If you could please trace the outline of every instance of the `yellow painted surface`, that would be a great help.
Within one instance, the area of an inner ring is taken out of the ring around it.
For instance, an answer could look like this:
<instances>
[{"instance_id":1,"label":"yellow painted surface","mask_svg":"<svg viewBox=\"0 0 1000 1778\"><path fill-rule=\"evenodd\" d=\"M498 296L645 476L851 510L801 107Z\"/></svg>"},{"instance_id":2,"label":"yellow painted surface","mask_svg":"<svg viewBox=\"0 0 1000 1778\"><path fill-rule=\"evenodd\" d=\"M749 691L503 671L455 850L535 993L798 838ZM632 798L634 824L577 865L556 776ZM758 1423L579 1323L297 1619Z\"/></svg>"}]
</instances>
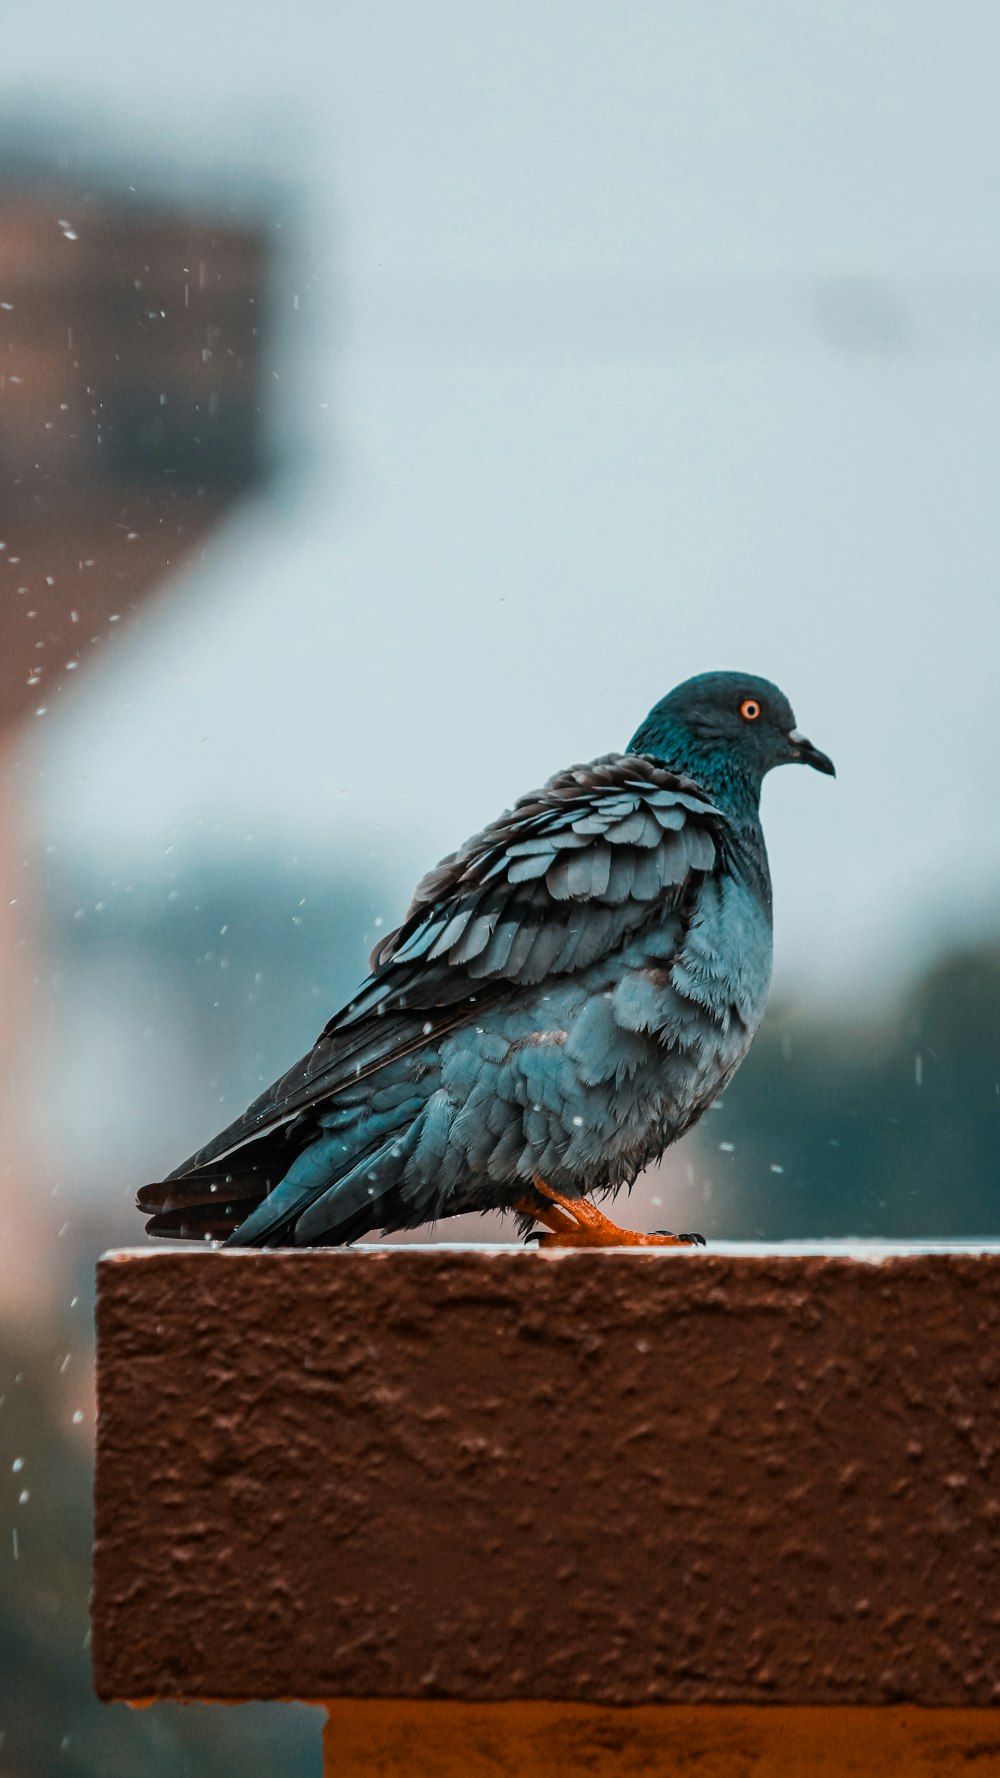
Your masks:
<instances>
[{"instance_id":1,"label":"yellow painted surface","mask_svg":"<svg viewBox=\"0 0 1000 1778\"><path fill-rule=\"evenodd\" d=\"M1000 1710L840 1707L650 1706L617 1709L552 1703L473 1704L374 1700L331 1702L324 1738L324 1778L496 1778L500 1774L523 1774L527 1778L638 1778L639 1774L691 1778L947 1778L960 1772L971 1778L1000 1778Z\"/></svg>"}]
</instances>

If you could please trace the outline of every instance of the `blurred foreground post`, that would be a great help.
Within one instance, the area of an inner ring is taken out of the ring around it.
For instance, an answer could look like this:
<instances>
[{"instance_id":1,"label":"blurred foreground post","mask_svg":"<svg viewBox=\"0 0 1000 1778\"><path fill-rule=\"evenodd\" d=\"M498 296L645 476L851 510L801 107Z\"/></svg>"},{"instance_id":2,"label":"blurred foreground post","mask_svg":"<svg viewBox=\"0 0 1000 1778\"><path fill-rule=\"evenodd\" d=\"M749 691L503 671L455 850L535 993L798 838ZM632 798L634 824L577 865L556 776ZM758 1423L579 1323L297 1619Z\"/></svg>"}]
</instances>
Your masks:
<instances>
[{"instance_id":1,"label":"blurred foreground post","mask_svg":"<svg viewBox=\"0 0 1000 1778\"><path fill-rule=\"evenodd\" d=\"M109 1256L98 1274L99 1416L93 1645L97 1691L103 1698L331 1701L325 1760L329 1778L511 1771L545 1775L698 1772L715 1774L952 1774L1000 1778L1000 1475L1000 1255L935 1254L883 1260L409 1248L336 1252L147 1252Z\"/></svg>"}]
</instances>

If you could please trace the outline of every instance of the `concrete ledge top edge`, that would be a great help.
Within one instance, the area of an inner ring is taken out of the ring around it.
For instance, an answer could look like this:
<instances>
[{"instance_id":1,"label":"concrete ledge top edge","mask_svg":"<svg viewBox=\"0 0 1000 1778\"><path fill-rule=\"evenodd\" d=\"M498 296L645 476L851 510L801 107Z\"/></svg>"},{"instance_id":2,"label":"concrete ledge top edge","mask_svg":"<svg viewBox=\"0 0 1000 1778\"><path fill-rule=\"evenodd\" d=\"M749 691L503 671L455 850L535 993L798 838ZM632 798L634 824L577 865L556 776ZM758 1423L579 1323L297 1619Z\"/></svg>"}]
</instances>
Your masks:
<instances>
[{"instance_id":1,"label":"concrete ledge top edge","mask_svg":"<svg viewBox=\"0 0 1000 1778\"><path fill-rule=\"evenodd\" d=\"M707 1258L789 1260L808 1258L846 1259L869 1265L902 1258L1000 1256L1000 1237L971 1237L959 1239L926 1240L916 1239L839 1238L830 1240L773 1242L717 1240L701 1248L617 1248L601 1250L610 1258L631 1260L636 1258L695 1264ZM162 1242L155 1245L108 1249L100 1257L101 1264L184 1257L190 1260L262 1261L315 1259L321 1253L325 1261L336 1262L370 1256L417 1262L428 1256L449 1255L548 1263L566 1261L592 1255L595 1250L545 1249L511 1243L471 1243L467 1242L399 1243L359 1243L347 1248L230 1248L208 1244Z\"/></svg>"}]
</instances>

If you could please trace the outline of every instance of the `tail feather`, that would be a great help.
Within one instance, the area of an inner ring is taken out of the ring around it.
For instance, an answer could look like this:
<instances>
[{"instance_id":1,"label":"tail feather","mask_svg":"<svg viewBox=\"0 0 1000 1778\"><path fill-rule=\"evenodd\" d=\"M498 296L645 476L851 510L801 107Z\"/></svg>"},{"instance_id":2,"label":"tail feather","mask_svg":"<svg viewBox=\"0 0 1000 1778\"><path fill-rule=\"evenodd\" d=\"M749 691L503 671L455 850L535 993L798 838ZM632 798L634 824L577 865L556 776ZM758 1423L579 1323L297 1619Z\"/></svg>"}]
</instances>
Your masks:
<instances>
[{"instance_id":1,"label":"tail feather","mask_svg":"<svg viewBox=\"0 0 1000 1778\"><path fill-rule=\"evenodd\" d=\"M200 1205L185 1208L169 1209L150 1217L146 1223L146 1233L151 1236L174 1240L224 1240L231 1234L236 1220L241 1212L241 1206L234 1204Z\"/></svg>"},{"instance_id":2,"label":"tail feather","mask_svg":"<svg viewBox=\"0 0 1000 1778\"><path fill-rule=\"evenodd\" d=\"M174 1239L203 1239L229 1235L236 1222L243 1221L279 1182L289 1166L289 1150L286 1144L277 1145L273 1140L248 1146L244 1154L237 1156L227 1165L196 1168L183 1177L149 1183L138 1189L136 1207L150 1216L145 1229L150 1235Z\"/></svg>"},{"instance_id":3,"label":"tail feather","mask_svg":"<svg viewBox=\"0 0 1000 1778\"><path fill-rule=\"evenodd\" d=\"M153 1211L183 1210L262 1197L270 1187L270 1182L253 1173L238 1177L231 1174L216 1173L211 1175L196 1176L180 1181L155 1182L139 1188L136 1199L137 1209Z\"/></svg>"},{"instance_id":4,"label":"tail feather","mask_svg":"<svg viewBox=\"0 0 1000 1778\"><path fill-rule=\"evenodd\" d=\"M137 1207L148 1214L147 1234L168 1239L221 1239L233 1247L271 1247L285 1244L341 1246L379 1227L398 1227L425 1220L431 1195L409 1185L401 1197L404 1169L418 1141L426 1114L426 1106L414 1117L412 1105L405 1102L386 1113L360 1118L355 1127L317 1133L303 1143L306 1132L298 1126L298 1151L284 1128L252 1143L223 1161L192 1168L182 1176L142 1186L137 1196Z\"/></svg>"},{"instance_id":5,"label":"tail feather","mask_svg":"<svg viewBox=\"0 0 1000 1778\"><path fill-rule=\"evenodd\" d=\"M413 1142L412 1133L390 1139L359 1157L339 1134L318 1140L301 1153L280 1183L229 1236L228 1246L272 1246L288 1239L299 1245L341 1244L382 1225L384 1201L392 1195Z\"/></svg>"}]
</instances>

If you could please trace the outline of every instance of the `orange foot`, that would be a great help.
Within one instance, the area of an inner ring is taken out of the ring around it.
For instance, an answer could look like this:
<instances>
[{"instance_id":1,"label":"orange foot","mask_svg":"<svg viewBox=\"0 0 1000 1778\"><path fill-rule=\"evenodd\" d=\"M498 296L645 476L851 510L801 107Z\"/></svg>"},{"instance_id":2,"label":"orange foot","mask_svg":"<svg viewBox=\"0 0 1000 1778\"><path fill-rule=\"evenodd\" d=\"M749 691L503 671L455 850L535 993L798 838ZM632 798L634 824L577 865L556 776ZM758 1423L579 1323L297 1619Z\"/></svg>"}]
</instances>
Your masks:
<instances>
[{"instance_id":1,"label":"orange foot","mask_svg":"<svg viewBox=\"0 0 1000 1778\"><path fill-rule=\"evenodd\" d=\"M665 1231L647 1234L621 1228L609 1219L590 1200L565 1197L535 1176L532 1182L537 1192L548 1202L540 1209L525 1199L514 1206L520 1213L541 1222L548 1233L528 1236L544 1247L566 1247L681 1246L704 1245L704 1238L697 1234L676 1235Z\"/></svg>"}]
</instances>

